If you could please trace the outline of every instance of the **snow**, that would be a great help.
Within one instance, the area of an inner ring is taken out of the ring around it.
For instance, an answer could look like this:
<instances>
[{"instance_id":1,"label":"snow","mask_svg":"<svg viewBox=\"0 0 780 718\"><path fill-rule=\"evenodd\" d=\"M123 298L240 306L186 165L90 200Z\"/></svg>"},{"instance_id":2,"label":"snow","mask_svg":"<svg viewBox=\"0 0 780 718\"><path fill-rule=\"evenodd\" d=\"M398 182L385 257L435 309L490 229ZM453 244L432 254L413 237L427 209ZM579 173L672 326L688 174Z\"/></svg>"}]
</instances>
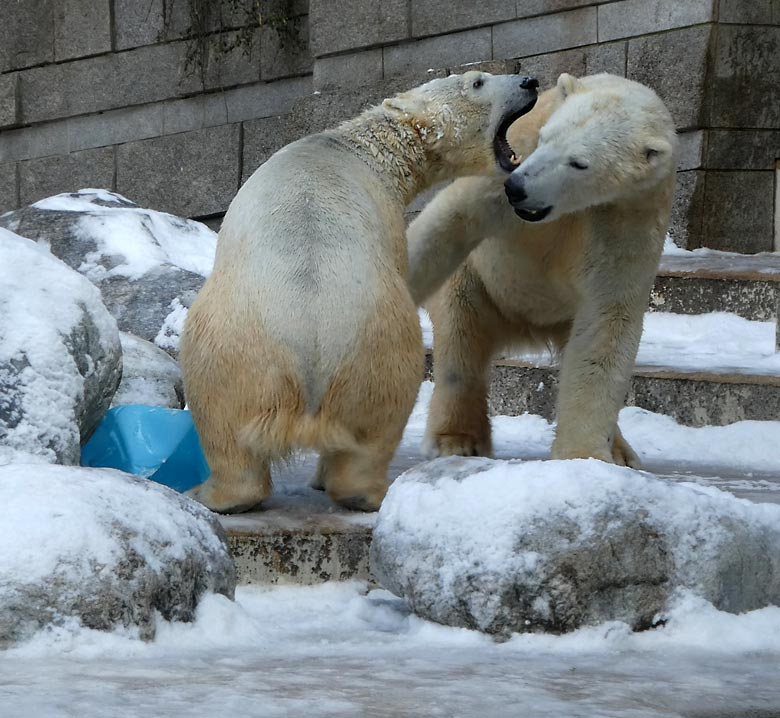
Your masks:
<instances>
[{"instance_id":1,"label":"snow","mask_svg":"<svg viewBox=\"0 0 780 718\"><path fill-rule=\"evenodd\" d=\"M100 189L82 189L78 193L57 195L36 202L32 206L41 209L81 213L79 224L81 231L97 243L97 251L88 254L79 270L91 280L98 282L107 277L116 275L137 279L162 264L169 263L205 277L209 274L213 265L217 235L204 224L169 214L130 205L130 201L116 193ZM123 258L122 262L107 270L101 261L104 257ZM112 206L96 204L95 200L107 202Z\"/></svg>"},{"instance_id":2,"label":"snow","mask_svg":"<svg viewBox=\"0 0 780 718\"><path fill-rule=\"evenodd\" d=\"M154 341L155 344L162 349L169 349L178 352L181 334L183 333L188 310L181 302L179 298L174 298L170 304L171 311L164 319L163 324Z\"/></svg>"},{"instance_id":3,"label":"snow","mask_svg":"<svg viewBox=\"0 0 780 718\"><path fill-rule=\"evenodd\" d=\"M707 371L717 373L740 372L768 375L780 375L780 355L775 348L776 321L751 321L729 313L717 312L695 315L683 315L661 312L647 312L644 318L644 328L636 362L637 366L645 368L670 368L682 371ZM550 366L554 361L549 351L520 351L507 352L506 357L542 366ZM420 322L426 347L433 346L433 331L429 316L424 310L420 310Z\"/></svg>"},{"instance_id":4,"label":"snow","mask_svg":"<svg viewBox=\"0 0 780 718\"><path fill-rule=\"evenodd\" d=\"M183 558L187 551L205 542L216 551L219 547L216 537L198 530L189 512L171 510L180 501L174 492L152 482L140 482L114 470L59 466L14 464L0 467L0 575L7 584L50 581L56 576L63 581L76 582L80 576L92 575L95 562L109 571L123 555L118 542L118 517L135 531L132 548L150 564L155 565L164 559ZM208 515L201 509L191 513Z\"/></svg>"},{"instance_id":5,"label":"snow","mask_svg":"<svg viewBox=\"0 0 780 718\"><path fill-rule=\"evenodd\" d=\"M741 716L751 708L776 709L780 704L776 675L780 637L780 609L769 608L738 616L719 612L687 595L668 614L665 627L635 635L616 622L562 636L523 635L500 645L477 633L434 625L408 614L402 602L385 592L355 582L312 587L239 588L235 604L214 595L201 603L196 623L162 625L154 642L145 644L123 632L104 634L70 627L39 635L32 641L0 655L0 691L4 718L136 717L183 718L211 715L286 716L468 717L499 718L526 713L535 716L635 716L645 718L677 716L701 710Z\"/></svg>"},{"instance_id":6,"label":"snow","mask_svg":"<svg viewBox=\"0 0 780 718\"><path fill-rule=\"evenodd\" d=\"M105 309L98 289L40 246L0 227L0 305L2 309L0 340L0 366L23 362L27 365L13 378L23 395L20 406L22 421L9 427L0 450L0 465L34 454L52 462L55 458L54 450L42 448L41 436L45 435L48 444L64 447L79 439L75 412L84 395L84 381L64 341L82 322L86 312L97 329L101 348L107 354L118 341L116 322Z\"/></svg>"}]
</instances>

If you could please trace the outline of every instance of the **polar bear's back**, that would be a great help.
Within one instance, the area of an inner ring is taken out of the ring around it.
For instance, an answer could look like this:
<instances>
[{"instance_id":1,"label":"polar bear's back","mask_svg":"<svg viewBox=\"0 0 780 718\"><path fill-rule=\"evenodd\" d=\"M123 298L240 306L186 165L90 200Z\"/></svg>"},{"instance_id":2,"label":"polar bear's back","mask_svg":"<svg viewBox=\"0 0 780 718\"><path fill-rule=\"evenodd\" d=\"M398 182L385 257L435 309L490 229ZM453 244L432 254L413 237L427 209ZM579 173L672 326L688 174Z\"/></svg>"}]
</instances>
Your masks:
<instances>
[{"instance_id":1,"label":"polar bear's back","mask_svg":"<svg viewBox=\"0 0 780 718\"><path fill-rule=\"evenodd\" d=\"M327 389L328 379L343 362L344 357L353 349L362 327L374 310L387 281L398 274L398 252L392 237L396 234L403 242L404 220L401 209L387 206L387 193L376 174L363 162L321 134L295 142L274 155L250 177L231 204L220 232L213 278L231 289L230 314L243 316L243 321L259 321L265 335L291 349L298 362L310 403L316 404Z\"/></svg>"}]
</instances>

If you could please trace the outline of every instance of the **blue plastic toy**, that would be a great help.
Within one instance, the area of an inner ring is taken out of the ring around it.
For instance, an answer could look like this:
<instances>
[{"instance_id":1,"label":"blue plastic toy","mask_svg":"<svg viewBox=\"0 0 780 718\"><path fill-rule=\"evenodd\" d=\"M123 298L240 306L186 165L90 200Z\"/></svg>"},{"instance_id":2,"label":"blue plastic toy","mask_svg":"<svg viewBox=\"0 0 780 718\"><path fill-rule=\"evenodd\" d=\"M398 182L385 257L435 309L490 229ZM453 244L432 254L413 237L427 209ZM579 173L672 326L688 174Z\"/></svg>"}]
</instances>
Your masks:
<instances>
[{"instance_id":1,"label":"blue plastic toy","mask_svg":"<svg viewBox=\"0 0 780 718\"><path fill-rule=\"evenodd\" d=\"M90 439L81 449L81 466L113 468L141 476L183 492L208 479L209 470L189 411L141 405L126 405L113 408L108 411Z\"/></svg>"}]
</instances>

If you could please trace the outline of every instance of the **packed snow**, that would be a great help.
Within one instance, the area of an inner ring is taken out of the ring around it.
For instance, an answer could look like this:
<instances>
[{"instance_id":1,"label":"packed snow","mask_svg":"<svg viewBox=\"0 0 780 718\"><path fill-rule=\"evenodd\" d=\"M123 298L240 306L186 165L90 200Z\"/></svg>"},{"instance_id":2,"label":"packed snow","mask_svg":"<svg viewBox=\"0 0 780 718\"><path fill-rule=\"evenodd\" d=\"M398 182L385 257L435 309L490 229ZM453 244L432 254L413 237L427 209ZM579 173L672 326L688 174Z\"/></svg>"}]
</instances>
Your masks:
<instances>
[{"instance_id":1,"label":"packed snow","mask_svg":"<svg viewBox=\"0 0 780 718\"><path fill-rule=\"evenodd\" d=\"M98 250L86 257L79 271L93 281L99 282L107 276L117 275L137 279L162 264L169 263L205 277L211 272L216 248L216 234L202 223L133 205L129 200L116 193L101 189L84 189L75 194L60 194L36 202L31 206L40 209L79 213L81 231L96 241ZM122 256L123 261L107 271L100 259L107 256L114 260ZM96 199L105 204L97 204Z\"/></svg>"},{"instance_id":2,"label":"packed snow","mask_svg":"<svg viewBox=\"0 0 780 718\"><path fill-rule=\"evenodd\" d=\"M105 356L118 352L119 340L116 323L104 306L98 289L42 247L0 227L0 372L1 402L16 394L18 416L12 417L5 429L0 447L0 464L21 460L38 461L29 457L35 455L47 461L54 461L57 455L67 454L74 443L77 451L79 438L78 413L84 401L85 376L94 374L97 368L91 355L84 358L92 364L83 372L76 364L82 359L72 355L73 336L87 330L80 328L86 317L90 323L101 354ZM2 366L16 367L11 376L3 376Z\"/></svg>"}]
</instances>

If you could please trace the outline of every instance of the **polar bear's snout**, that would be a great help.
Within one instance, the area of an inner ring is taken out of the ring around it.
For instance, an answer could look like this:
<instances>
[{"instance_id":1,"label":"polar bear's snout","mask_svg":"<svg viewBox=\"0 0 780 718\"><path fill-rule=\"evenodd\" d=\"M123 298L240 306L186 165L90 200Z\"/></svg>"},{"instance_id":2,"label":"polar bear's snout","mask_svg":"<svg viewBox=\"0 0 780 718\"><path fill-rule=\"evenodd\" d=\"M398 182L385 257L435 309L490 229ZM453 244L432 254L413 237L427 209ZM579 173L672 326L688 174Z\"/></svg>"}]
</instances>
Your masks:
<instances>
[{"instance_id":1,"label":"polar bear's snout","mask_svg":"<svg viewBox=\"0 0 780 718\"><path fill-rule=\"evenodd\" d=\"M550 205L536 207L533 206L529 199L526 186L524 173L519 170L515 170L507 179L504 184L506 195L516 214L522 219L529 222L538 222L544 220L551 212L554 206Z\"/></svg>"}]
</instances>

